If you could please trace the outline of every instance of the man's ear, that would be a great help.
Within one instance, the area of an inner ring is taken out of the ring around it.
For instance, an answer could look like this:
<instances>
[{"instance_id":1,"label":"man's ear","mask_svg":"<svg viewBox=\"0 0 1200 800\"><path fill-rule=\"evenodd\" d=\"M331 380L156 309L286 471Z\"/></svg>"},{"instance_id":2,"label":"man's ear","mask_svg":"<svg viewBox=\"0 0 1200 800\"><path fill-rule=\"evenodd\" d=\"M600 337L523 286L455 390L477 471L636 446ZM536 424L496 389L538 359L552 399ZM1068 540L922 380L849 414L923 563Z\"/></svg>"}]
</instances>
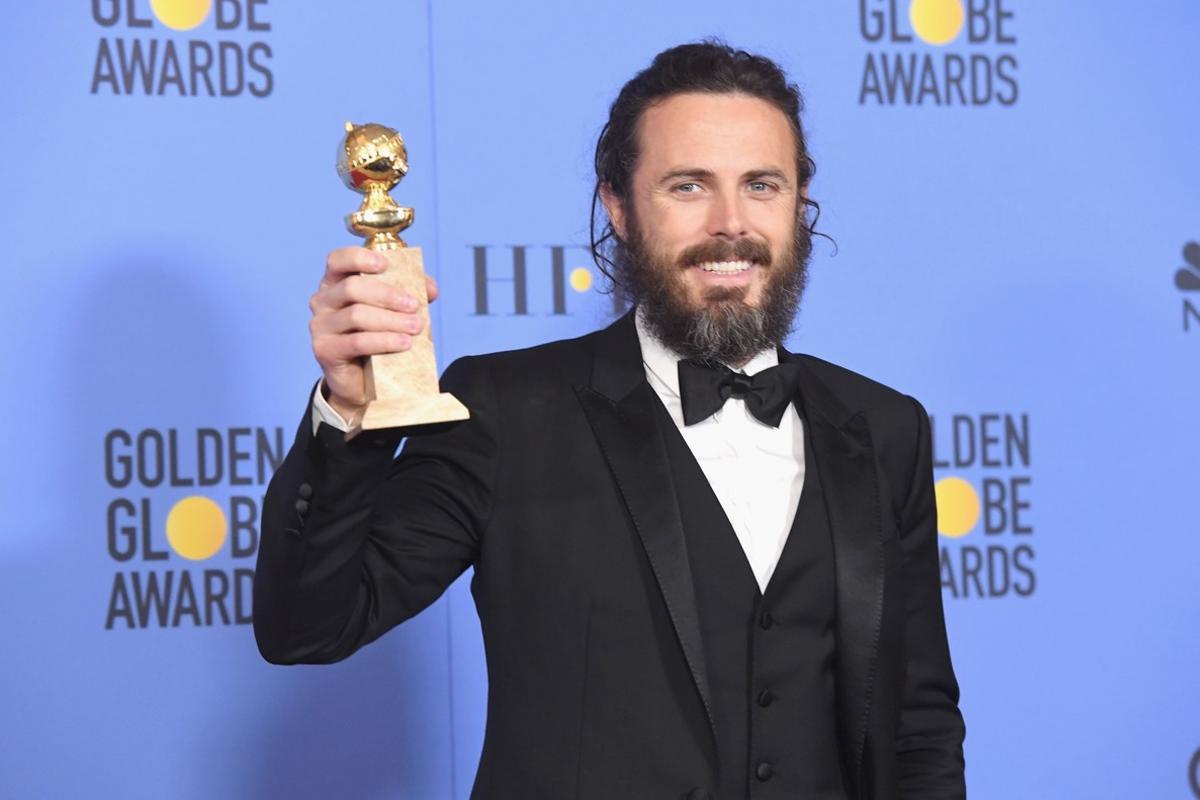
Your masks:
<instances>
[{"instance_id":1,"label":"man's ear","mask_svg":"<svg viewBox=\"0 0 1200 800\"><path fill-rule=\"evenodd\" d=\"M625 240L625 210L623 201L613 192L610 184L604 182L600 187L600 198L618 239Z\"/></svg>"}]
</instances>

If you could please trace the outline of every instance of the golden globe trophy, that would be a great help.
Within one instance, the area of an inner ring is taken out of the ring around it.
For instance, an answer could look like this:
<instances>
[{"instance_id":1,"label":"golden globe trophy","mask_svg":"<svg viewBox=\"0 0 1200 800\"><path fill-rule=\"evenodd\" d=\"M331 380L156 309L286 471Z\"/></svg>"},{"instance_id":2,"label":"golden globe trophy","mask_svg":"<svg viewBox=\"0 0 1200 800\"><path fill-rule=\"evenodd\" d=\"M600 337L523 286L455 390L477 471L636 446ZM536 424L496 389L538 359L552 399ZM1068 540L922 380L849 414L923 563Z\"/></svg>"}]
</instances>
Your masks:
<instances>
[{"instance_id":1,"label":"golden globe trophy","mask_svg":"<svg viewBox=\"0 0 1200 800\"><path fill-rule=\"evenodd\" d=\"M389 264L385 271L373 276L419 300L418 312L424 323L422 332L413 336L410 351L370 356L365 363L365 387L367 403L364 411L350 423L347 440L364 430L413 426L468 419L468 409L451 394L440 393L428 309L425 275L420 248L408 248L398 234L413 223L413 208L399 207L389 193L408 172L407 151L399 132L378 124L355 125L345 122L346 133L337 160L337 172L348 187L365 195L360 208L345 219L350 232L366 238L366 247L383 255Z\"/></svg>"}]
</instances>

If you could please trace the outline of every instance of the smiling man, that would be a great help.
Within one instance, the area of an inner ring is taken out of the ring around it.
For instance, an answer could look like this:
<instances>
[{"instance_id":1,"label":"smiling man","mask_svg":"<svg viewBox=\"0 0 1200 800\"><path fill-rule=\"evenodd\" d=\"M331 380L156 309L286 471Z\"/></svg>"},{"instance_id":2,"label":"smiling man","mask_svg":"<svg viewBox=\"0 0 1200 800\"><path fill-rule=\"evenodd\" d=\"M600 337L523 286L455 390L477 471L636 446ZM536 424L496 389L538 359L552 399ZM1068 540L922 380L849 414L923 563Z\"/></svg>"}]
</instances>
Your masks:
<instances>
[{"instance_id":1,"label":"smiling man","mask_svg":"<svg viewBox=\"0 0 1200 800\"><path fill-rule=\"evenodd\" d=\"M597 166L612 173L599 178L598 191L610 220L610 235L615 241L617 280L641 306L641 319L658 340L684 358L741 366L755 354L777 347L789 332L803 288L811 238L802 215L804 193L812 171L798 124L794 128L785 112L757 96L735 92L689 91L674 93L646 107L636 127L642 144L632 173L608 151L617 147L611 128L600 141Z\"/></svg>"},{"instance_id":2,"label":"smiling man","mask_svg":"<svg viewBox=\"0 0 1200 800\"><path fill-rule=\"evenodd\" d=\"M606 212L592 245L596 258L636 309L609 327L579 339L456 361L441 382L469 406L472 419L428 430L361 434L347 444L341 432L364 403L362 356L406 349L419 329L413 300L357 274L383 268L373 253L356 247L332 252L313 302L312 346L324 374L294 444L267 493L255 590L255 633L264 658L277 663L338 661L424 608L469 566L487 654L489 686L487 727L474 798L963 798L962 719L941 606L928 418L917 401L838 366L782 349L803 293L813 230L807 189L814 170L801 127L799 93L772 61L708 41L666 50L621 90L597 145L595 200Z\"/></svg>"}]
</instances>

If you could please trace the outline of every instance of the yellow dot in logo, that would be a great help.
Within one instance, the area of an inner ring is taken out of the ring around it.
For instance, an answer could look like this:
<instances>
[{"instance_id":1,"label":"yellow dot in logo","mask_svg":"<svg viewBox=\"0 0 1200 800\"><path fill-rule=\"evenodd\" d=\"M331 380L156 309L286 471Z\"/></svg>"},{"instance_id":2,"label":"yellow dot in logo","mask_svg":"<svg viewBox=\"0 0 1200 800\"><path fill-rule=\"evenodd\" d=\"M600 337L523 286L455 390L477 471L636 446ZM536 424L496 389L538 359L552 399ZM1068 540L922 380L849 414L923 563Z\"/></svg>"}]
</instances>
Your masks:
<instances>
[{"instance_id":1,"label":"yellow dot in logo","mask_svg":"<svg viewBox=\"0 0 1200 800\"><path fill-rule=\"evenodd\" d=\"M964 10L961 0L912 0L909 12L911 26L920 38L929 44L936 45L944 45L955 39L961 31L964 21Z\"/></svg>"},{"instance_id":2,"label":"yellow dot in logo","mask_svg":"<svg viewBox=\"0 0 1200 800\"><path fill-rule=\"evenodd\" d=\"M169 28L181 31L190 30L200 25L209 15L213 0L151 0L152 11L159 21Z\"/></svg>"},{"instance_id":3,"label":"yellow dot in logo","mask_svg":"<svg viewBox=\"0 0 1200 800\"><path fill-rule=\"evenodd\" d=\"M935 485L935 492L938 530L940 534L954 538L963 537L974 528L980 515L980 502L974 487L965 480L955 477L949 477L939 480Z\"/></svg>"},{"instance_id":4,"label":"yellow dot in logo","mask_svg":"<svg viewBox=\"0 0 1200 800\"><path fill-rule=\"evenodd\" d=\"M224 512L213 500L203 496L189 496L176 503L168 514L166 528L168 542L175 552L184 558L196 561L208 559L219 551L227 536L227 522Z\"/></svg>"},{"instance_id":5,"label":"yellow dot in logo","mask_svg":"<svg viewBox=\"0 0 1200 800\"><path fill-rule=\"evenodd\" d=\"M580 293L588 291L591 287L593 282L592 275L587 269L581 267L573 270L570 274L569 281L571 286L575 291Z\"/></svg>"}]
</instances>

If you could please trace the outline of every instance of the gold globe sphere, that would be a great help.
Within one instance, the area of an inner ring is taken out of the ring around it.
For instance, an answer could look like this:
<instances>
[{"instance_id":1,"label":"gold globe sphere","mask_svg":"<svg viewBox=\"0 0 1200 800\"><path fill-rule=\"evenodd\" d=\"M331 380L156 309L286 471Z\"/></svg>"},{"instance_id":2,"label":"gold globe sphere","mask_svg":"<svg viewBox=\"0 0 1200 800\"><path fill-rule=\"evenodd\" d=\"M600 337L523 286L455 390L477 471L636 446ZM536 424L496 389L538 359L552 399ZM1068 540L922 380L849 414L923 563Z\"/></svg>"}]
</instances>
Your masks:
<instances>
[{"instance_id":1,"label":"gold globe sphere","mask_svg":"<svg viewBox=\"0 0 1200 800\"><path fill-rule=\"evenodd\" d=\"M412 208L398 206L388 193L408 172L408 153L402 137L394 129L374 123L355 125L346 121L345 134L337 158L337 172L344 184L351 189L364 195L362 205L346 219L347 228L352 232L367 239L367 246L377 249L392 249L406 246L398 234L410 226L413 220Z\"/></svg>"},{"instance_id":2,"label":"gold globe sphere","mask_svg":"<svg viewBox=\"0 0 1200 800\"><path fill-rule=\"evenodd\" d=\"M338 152L337 173L348 187L357 191L366 192L376 187L387 191L395 187L408 171L408 155L403 139L397 131L382 125L371 123L356 126L346 122L346 135Z\"/></svg>"}]
</instances>

